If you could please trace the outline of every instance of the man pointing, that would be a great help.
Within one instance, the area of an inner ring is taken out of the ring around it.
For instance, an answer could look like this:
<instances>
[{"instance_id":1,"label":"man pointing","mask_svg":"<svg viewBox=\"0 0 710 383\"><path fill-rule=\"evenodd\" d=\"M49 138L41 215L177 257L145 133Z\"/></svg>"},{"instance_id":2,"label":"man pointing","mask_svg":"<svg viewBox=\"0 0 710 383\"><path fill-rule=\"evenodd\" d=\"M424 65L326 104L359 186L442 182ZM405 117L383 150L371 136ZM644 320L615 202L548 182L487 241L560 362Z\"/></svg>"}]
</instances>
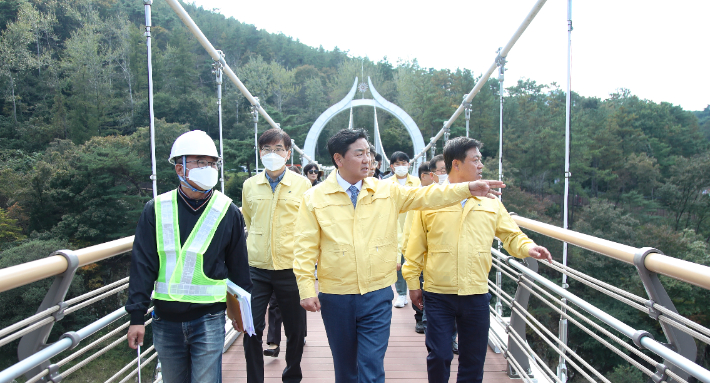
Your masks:
<instances>
[{"instance_id":1,"label":"man pointing","mask_svg":"<svg viewBox=\"0 0 710 383\"><path fill-rule=\"evenodd\" d=\"M426 188L406 188L396 183L367 178L370 160L366 131L343 129L330 138L327 145L333 163L337 169L322 183L306 192L301 203L296 231L294 269L297 278L302 307L310 311L321 311L333 358L337 383L356 382L384 382L384 360L390 329L393 292L390 286L395 282L398 256L397 233L398 214L409 210L434 209L455 204L472 195L494 198L498 193L491 189L506 186L500 181L481 181L444 186L432 185ZM319 294L315 290L314 264L318 262Z\"/></svg>"}]
</instances>

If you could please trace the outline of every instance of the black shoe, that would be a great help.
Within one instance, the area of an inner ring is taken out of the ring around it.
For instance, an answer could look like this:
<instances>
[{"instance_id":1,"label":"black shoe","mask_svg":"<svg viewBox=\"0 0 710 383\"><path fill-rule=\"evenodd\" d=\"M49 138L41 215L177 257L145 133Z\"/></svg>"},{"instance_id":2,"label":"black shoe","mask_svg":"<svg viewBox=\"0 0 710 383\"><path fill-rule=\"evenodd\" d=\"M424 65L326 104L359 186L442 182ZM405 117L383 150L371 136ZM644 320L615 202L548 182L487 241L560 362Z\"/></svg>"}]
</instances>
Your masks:
<instances>
[{"instance_id":1,"label":"black shoe","mask_svg":"<svg viewBox=\"0 0 710 383\"><path fill-rule=\"evenodd\" d=\"M275 347L277 348L272 349L268 348L262 351L264 356L278 357L280 350L280 346Z\"/></svg>"},{"instance_id":2,"label":"black shoe","mask_svg":"<svg viewBox=\"0 0 710 383\"><path fill-rule=\"evenodd\" d=\"M453 341L452 346L452 350L454 354L458 355L459 353L458 345L457 341Z\"/></svg>"},{"instance_id":3,"label":"black shoe","mask_svg":"<svg viewBox=\"0 0 710 383\"><path fill-rule=\"evenodd\" d=\"M415 325L415 332L420 334L424 334L426 329L426 324L422 321L417 321Z\"/></svg>"}]
</instances>

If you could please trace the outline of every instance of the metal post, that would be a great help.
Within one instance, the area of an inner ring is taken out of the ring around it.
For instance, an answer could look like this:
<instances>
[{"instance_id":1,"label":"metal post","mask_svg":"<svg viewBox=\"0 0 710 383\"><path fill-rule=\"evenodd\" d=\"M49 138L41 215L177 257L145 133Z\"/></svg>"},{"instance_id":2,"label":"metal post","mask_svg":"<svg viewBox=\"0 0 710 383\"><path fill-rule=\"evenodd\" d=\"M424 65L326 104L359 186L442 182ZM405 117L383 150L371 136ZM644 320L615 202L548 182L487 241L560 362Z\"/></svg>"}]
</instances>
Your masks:
<instances>
[{"instance_id":1,"label":"metal post","mask_svg":"<svg viewBox=\"0 0 710 383\"><path fill-rule=\"evenodd\" d=\"M218 118L219 135L220 151L220 158L222 163L220 176L221 190L224 194L224 165L223 142L222 110L222 77L223 73L222 66L220 61L214 61L213 65L214 69L213 72L216 76L217 90ZM225 56L221 50L217 52L223 57Z\"/></svg>"},{"instance_id":2,"label":"metal post","mask_svg":"<svg viewBox=\"0 0 710 383\"><path fill-rule=\"evenodd\" d=\"M436 154L435 153L436 146L435 145L435 137L431 137L430 140L430 150L432 159Z\"/></svg>"},{"instance_id":3,"label":"metal post","mask_svg":"<svg viewBox=\"0 0 710 383\"><path fill-rule=\"evenodd\" d=\"M568 229L568 209L569 193L570 163L570 126L571 104L571 41L572 23L571 12L572 0L567 0L567 23L568 27L567 31L568 37L567 64L566 112L565 133L565 179L563 209L563 228ZM567 382L568 374L565 359L560 355L558 360L557 373L558 379L563 383ZM559 323L559 340L561 344L567 344L568 336L568 326L567 319L561 317ZM563 265L567 266L567 259L568 243L563 241ZM566 289L568 287L567 280L567 274L562 274L562 288ZM562 298L562 302L566 305L566 299ZM563 305L561 311L566 312Z\"/></svg>"},{"instance_id":4,"label":"metal post","mask_svg":"<svg viewBox=\"0 0 710 383\"><path fill-rule=\"evenodd\" d=\"M658 320L661 313L652 306L656 305L660 305L673 312L678 313L676 308L664 287L661 283L657 274L648 270L645 265L645 260L648 255L653 253L660 254L664 254L656 249L647 247L639 250L634 257L634 264L639 274L640 278L650 300L644 304L649 308L649 316L653 319ZM668 348L675 351L679 354L690 360L696 360L697 352L697 347L694 338L688 334L662 321L659 323L668 342ZM670 361L666 360L664 362L673 372L681 376L683 379L688 380L689 376L687 372L684 371Z\"/></svg>"},{"instance_id":5,"label":"metal post","mask_svg":"<svg viewBox=\"0 0 710 383\"><path fill-rule=\"evenodd\" d=\"M464 108L466 123L466 137L469 138L469 126L471 111L471 103L466 101L467 96L469 95L467 93L463 98Z\"/></svg>"},{"instance_id":6,"label":"metal post","mask_svg":"<svg viewBox=\"0 0 710 383\"><path fill-rule=\"evenodd\" d=\"M506 354L506 359L514 358L517 362L528 375L532 378L532 371L530 368L529 355L514 341L512 336L509 336ZM530 281L519 278L517 287L513 304L523 311L527 310L530 295L530 291L520 286L521 283L531 288ZM516 312L512 311L510 318L510 323L505 332L515 331L520 338L525 342L526 340L526 322ZM530 271L537 273L538 269L538 264L535 259L528 257L521 261ZM508 362L507 373L510 378L521 378L517 373L509 361ZM514 257L507 257L509 262Z\"/></svg>"},{"instance_id":7,"label":"metal post","mask_svg":"<svg viewBox=\"0 0 710 383\"><path fill-rule=\"evenodd\" d=\"M150 136L151 154L152 172L150 178L152 181L153 197L156 198L158 193L157 186L157 168L155 154L155 131L154 118L153 95L152 57L151 40L151 32L150 30L152 25L151 18L152 0L143 0L145 9L145 33L147 49L147 62L148 84L148 98L149 116Z\"/></svg>"},{"instance_id":8,"label":"metal post","mask_svg":"<svg viewBox=\"0 0 710 383\"><path fill-rule=\"evenodd\" d=\"M258 146L258 118L259 114L258 112L259 106L258 101L260 100L256 97L254 97L257 103L251 106L251 113L253 118L254 126L254 131L255 153L255 173L258 173L259 149Z\"/></svg>"},{"instance_id":9,"label":"metal post","mask_svg":"<svg viewBox=\"0 0 710 383\"><path fill-rule=\"evenodd\" d=\"M39 351L47 347L46 341L55 323L63 318L65 310L67 306L64 300L80 262L76 253L70 250L60 250L49 256L59 255L63 256L67 262L67 268L65 272L56 276L52 285L47 292L37 311L40 312L52 307L59 305L60 309L52 315L54 317L54 321L35 330L22 337L19 343L17 352L18 358L21 361L31 357ZM50 366L49 359L46 359L26 373L27 380ZM57 370L49 374L53 377L57 375Z\"/></svg>"},{"instance_id":10,"label":"metal post","mask_svg":"<svg viewBox=\"0 0 710 383\"><path fill-rule=\"evenodd\" d=\"M500 102L499 121L499 156L498 163L499 167L498 171L499 181L502 181L503 177L502 159L503 139L503 111L504 81L504 76L506 60L500 54L502 47L497 50L499 55L496 61L499 68L499 84L500 88L499 93ZM500 297L497 297L495 306L496 312L500 315L502 315L502 302ZM502 287L502 277L501 272L499 269L496 273L496 284L499 289ZM502 245L501 240L498 240L498 251L501 251ZM498 197L502 200L502 195Z\"/></svg>"}]
</instances>

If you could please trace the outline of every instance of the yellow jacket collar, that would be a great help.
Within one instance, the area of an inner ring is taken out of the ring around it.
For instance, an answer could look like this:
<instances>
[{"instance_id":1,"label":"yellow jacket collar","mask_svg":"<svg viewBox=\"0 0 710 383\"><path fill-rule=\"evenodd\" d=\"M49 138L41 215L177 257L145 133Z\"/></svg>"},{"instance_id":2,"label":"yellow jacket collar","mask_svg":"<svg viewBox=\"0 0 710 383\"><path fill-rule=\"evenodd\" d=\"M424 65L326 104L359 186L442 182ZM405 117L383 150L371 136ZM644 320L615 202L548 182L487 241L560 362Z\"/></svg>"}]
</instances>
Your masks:
<instances>
[{"instance_id":1,"label":"yellow jacket collar","mask_svg":"<svg viewBox=\"0 0 710 383\"><path fill-rule=\"evenodd\" d=\"M281 184L282 182L285 186L289 186L291 185L292 177L296 174L287 174L290 173L294 173L287 168L286 167L285 172L286 172L280 182ZM269 182L266 176L266 170L264 170L257 175L256 182L258 184L269 184Z\"/></svg>"},{"instance_id":2,"label":"yellow jacket collar","mask_svg":"<svg viewBox=\"0 0 710 383\"><path fill-rule=\"evenodd\" d=\"M337 179L337 169L327 177L325 181L318 186L322 188L325 194L330 194L340 192L345 192L338 182ZM370 177L366 177L363 181L361 190L364 189L374 190L374 178Z\"/></svg>"}]
</instances>

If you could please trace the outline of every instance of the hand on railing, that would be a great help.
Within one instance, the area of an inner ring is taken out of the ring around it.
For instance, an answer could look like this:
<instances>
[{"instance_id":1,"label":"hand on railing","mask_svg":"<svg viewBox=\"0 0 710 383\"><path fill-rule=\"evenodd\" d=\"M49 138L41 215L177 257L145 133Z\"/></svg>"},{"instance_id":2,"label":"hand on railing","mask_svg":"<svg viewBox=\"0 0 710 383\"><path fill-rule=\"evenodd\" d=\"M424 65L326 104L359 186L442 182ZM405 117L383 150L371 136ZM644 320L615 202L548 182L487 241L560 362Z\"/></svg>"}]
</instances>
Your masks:
<instances>
[{"instance_id":1,"label":"hand on railing","mask_svg":"<svg viewBox=\"0 0 710 383\"><path fill-rule=\"evenodd\" d=\"M501 193L492 189L499 188L505 188L506 186L502 181L492 180L479 180L477 181L469 182L469 189L472 196L487 197L493 199L497 196L501 195Z\"/></svg>"},{"instance_id":2,"label":"hand on railing","mask_svg":"<svg viewBox=\"0 0 710 383\"><path fill-rule=\"evenodd\" d=\"M530 247L528 254L531 257L538 260L547 260L551 265L552 263L552 258L550 253L545 247L539 246L535 246L531 248Z\"/></svg>"},{"instance_id":3,"label":"hand on railing","mask_svg":"<svg viewBox=\"0 0 710 383\"><path fill-rule=\"evenodd\" d=\"M136 350L138 346L142 346L144 338L145 332L145 325L130 325L128 331L127 338L129 347Z\"/></svg>"}]
</instances>

